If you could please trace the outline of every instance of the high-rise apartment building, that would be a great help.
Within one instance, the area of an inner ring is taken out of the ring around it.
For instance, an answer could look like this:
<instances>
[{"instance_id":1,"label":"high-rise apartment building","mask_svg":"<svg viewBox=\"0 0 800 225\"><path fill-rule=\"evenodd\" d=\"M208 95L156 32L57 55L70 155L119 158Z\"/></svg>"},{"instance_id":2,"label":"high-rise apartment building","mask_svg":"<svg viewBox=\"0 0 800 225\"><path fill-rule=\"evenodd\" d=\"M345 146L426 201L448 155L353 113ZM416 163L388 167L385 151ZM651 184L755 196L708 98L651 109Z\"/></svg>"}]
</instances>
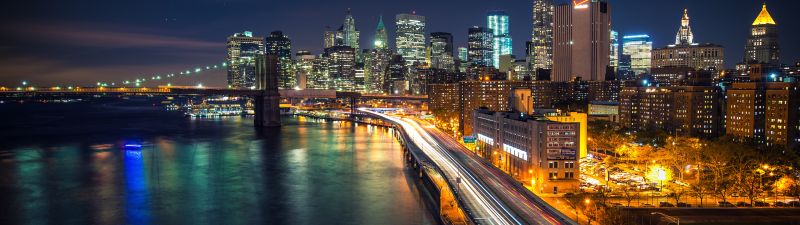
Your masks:
<instances>
[{"instance_id":1,"label":"high-rise apartment building","mask_svg":"<svg viewBox=\"0 0 800 225\"><path fill-rule=\"evenodd\" d=\"M486 67L494 65L493 43L494 37L492 30L484 27L479 27L475 27L469 28L468 33L468 60L471 65L481 67Z\"/></svg>"},{"instance_id":2,"label":"high-rise apartment building","mask_svg":"<svg viewBox=\"0 0 800 225\"><path fill-rule=\"evenodd\" d=\"M745 49L744 60L745 63L755 62L768 64L772 66L779 66L780 60L777 27L776 23L771 16L766 7L766 3L764 3L761 11L752 24L752 25Z\"/></svg>"},{"instance_id":3,"label":"high-rise apartment building","mask_svg":"<svg viewBox=\"0 0 800 225\"><path fill-rule=\"evenodd\" d=\"M532 44L532 48L530 52L532 56L532 66L531 71L535 71L538 69L551 69L553 62L553 18L554 6L552 0L533 0L533 13Z\"/></svg>"},{"instance_id":4,"label":"high-rise apartment building","mask_svg":"<svg viewBox=\"0 0 800 225\"><path fill-rule=\"evenodd\" d=\"M288 36L284 35L281 31L273 31L265 40L265 54L270 55L277 55L279 62L279 88L284 89L294 89L298 85L295 72L294 71L294 65L292 60L291 41Z\"/></svg>"},{"instance_id":5,"label":"high-rise apartment building","mask_svg":"<svg viewBox=\"0 0 800 225\"><path fill-rule=\"evenodd\" d=\"M227 38L227 54L226 61L228 66L227 75L227 82L229 87L234 88L250 88L255 86L255 57L259 54L263 54L264 48L264 39L261 37L254 37L251 31L246 31L242 33L237 33Z\"/></svg>"},{"instance_id":6,"label":"high-rise apartment building","mask_svg":"<svg viewBox=\"0 0 800 225\"><path fill-rule=\"evenodd\" d=\"M721 131L722 115L721 93L716 87L708 86L680 86L678 87L628 87L621 89L619 105L620 123L623 127L642 130L655 129L663 130L673 134L710 138L718 137Z\"/></svg>"},{"instance_id":7,"label":"high-rise apartment building","mask_svg":"<svg viewBox=\"0 0 800 225\"><path fill-rule=\"evenodd\" d=\"M797 146L798 142L798 119L800 99L800 91L797 84L773 82L750 82L746 83L733 83L731 89L727 91L726 126L726 134L743 141L753 141L771 146Z\"/></svg>"},{"instance_id":8,"label":"high-rise apartment building","mask_svg":"<svg viewBox=\"0 0 800 225\"><path fill-rule=\"evenodd\" d=\"M650 73L652 53L652 42L649 35L643 34L638 35L629 35L623 36L623 54L630 55L631 59L631 70L637 75Z\"/></svg>"},{"instance_id":9,"label":"high-rise apartment building","mask_svg":"<svg viewBox=\"0 0 800 225\"><path fill-rule=\"evenodd\" d=\"M396 41L395 41L397 53L402 56L407 66L411 66L415 64L420 64L424 63L426 53L425 36L425 18L426 17L414 14L398 14L396 17Z\"/></svg>"},{"instance_id":10,"label":"high-rise apartment building","mask_svg":"<svg viewBox=\"0 0 800 225\"><path fill-rule=\"evenodd\" d=\"M493 33L493 44L492 42L493 50L493 66L498 69L500 65L499 61L501 55L512 55L512 39L509 30L509 23L510 25L509 16L503 11L493 11L487 14L487 26Z\"/></svg>"},{"instance_id":11,"label":"high-rise apartment building","mask_svg":"<svg viewBox=\"0 0 800 225\"><path fill-rule=\"evenodd\" d=\"M575 79L590 81L605 81L609 58L610 35L611 27L610 6L606 1L600 0L575 2L571 4L561 4L556 6L554 16L553 70L550 78L554 81L567 81Z\"/></svg>"}]
</instances>

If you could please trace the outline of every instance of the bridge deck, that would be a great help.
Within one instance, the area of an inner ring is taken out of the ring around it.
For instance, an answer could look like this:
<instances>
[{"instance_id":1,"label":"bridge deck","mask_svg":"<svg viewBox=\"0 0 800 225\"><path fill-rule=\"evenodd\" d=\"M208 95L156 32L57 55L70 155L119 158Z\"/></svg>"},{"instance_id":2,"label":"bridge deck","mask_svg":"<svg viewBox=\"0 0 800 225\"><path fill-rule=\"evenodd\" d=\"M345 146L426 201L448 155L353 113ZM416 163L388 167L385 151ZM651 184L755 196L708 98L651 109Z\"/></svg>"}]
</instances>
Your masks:
<instances>
[{"instance_id":1,"label":"bridge deck","mask_svg":"<svg viewBox=\"0 0 800 225\"><path fill-rule=\"evenodd\" d=\"M158 87L71 87L65 88L59 87L39 88L35 87L15 88L0 87L0 93L20 93L43 94L103 94L107 93L120 94L146 94L169 95L227 95L256 96L264 94L261 90L247 89L215 88L210 87L208 88L198 87L194 88L188 87L169 87L162 86ZM321 90L308 89L304 90L278 90L282 98L348 98L371 99L421 100L419 101L427 101L427 95L392 95L370 94L364 94L356 92L346 92L331 90Z\"/></svg>"}]
</instances>

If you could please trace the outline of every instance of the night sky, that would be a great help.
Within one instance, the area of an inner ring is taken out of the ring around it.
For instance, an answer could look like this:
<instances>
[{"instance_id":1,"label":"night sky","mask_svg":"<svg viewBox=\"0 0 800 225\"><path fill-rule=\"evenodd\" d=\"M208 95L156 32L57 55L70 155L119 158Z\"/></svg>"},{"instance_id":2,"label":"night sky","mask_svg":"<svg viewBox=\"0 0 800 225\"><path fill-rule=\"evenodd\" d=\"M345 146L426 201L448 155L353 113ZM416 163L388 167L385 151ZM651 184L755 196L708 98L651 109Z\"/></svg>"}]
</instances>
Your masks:
<instances>
[{"instance_id":1,"label":"night sky","mask_svg":"<svg viewBox=\"0 0 800 225\"><path fill-rule=\"evenodd\" d=\"M361 34L361 48L371 47L378 16L383 14L392 47L394 43L394 14L413 12L427 17L426 32L452 32L457 46L465 46L467 28L474 25L486 26L485 15L489 10L505 10L510 16L514 55L524 56L524 42L531 39L531 0L469 0L447 1L435 0L373 1L289 0L150 0L128 1L88 0L72 1L28 0L24 1L2 1L0 8L0 86L17 86L25 79L35 86L66 85L90 85L98 81L118 81L174 72L224 61L226 36L249 29L259 36L266 36L270 31L281 30L293 40L293 50L308 50L319 54L322 49L322 33L326 26L337 28L341 25L347 7L351 9ZM655 48L671 44L679 26L682 9L688 7L696 42L710 42L725 46L726 65L730 67L741 60L748 29L760 10L762 1L756 0L609 0L612 10L613 28L622 35L646 33L653 37ZM780 32L781 58L785 64L800 60L800 15L796 12L800 3L796 0L772 0L767 2L771 14L778 24ZM172 85L193 85L200 81L209 86L225 86L225 72L220 70L172 80Z\"/></svg>"}]
</instances>

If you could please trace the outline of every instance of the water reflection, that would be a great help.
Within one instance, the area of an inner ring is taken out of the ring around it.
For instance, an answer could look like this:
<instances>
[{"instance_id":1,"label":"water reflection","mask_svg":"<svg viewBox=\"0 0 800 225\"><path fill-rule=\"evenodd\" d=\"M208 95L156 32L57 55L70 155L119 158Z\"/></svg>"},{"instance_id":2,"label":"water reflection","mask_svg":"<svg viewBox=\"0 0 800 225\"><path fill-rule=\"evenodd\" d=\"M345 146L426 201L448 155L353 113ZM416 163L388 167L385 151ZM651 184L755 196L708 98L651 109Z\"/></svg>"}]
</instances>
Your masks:
<instances>
[{"instance_id":1,"label":"water reflection","mask_svg":"<svg viewBox=\"0 0 800 225\"><path fill-rule=\"evenodd\" d=\"M124 150L125 185L125 197L125 204L126 220L127 224L140 225L144 225L149 224L150 216L148 202L149 197L147 179L145 175L143 157L141 150Z\"/></svg>"},{"instance_id":2,"label":"water reflection","mask_svg":"<svg viewBox=\"0 0 800 225\"><path fill-rule=\"evenodd\" d=\"M388 128L312 119L285 118L283 128L255 130L248 118L187 119L155 110L143 110L132 113L114 111L106 115L104 109L98 109L92 120L83 119L83 106L73 109L58 109L65 116L50 121L48 129L73 130L44 138L24 129L39 129L29 124L37 120L36 111L16 115L19 133L0 133L0 140L14 140L0 144L0 207L4 215L0 219L0 224L405 224L433 224L436 210L428 210L421 200L414 176L403 165L401 148L392 138ZM124 142L134 138L146 144L140 149L123 149ZM107 127L125 127L113 131Z\"/></svg>"}]
</instances>

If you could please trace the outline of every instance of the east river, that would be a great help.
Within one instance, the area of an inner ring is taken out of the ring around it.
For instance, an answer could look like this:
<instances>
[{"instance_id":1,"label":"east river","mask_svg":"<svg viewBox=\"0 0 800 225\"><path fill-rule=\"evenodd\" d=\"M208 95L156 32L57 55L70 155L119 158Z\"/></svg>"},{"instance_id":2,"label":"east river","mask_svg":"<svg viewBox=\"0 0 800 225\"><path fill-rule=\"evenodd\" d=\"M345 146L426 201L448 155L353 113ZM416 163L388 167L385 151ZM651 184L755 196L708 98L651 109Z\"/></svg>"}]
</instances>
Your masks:
<instances>
[{"instance_id":1,"label":"east river","mask_svg":"<svg viewBox=\"0 0 800 225\"><path fill-rule=\"evenodd\" d=\"M141 100L105 101L91 103L4 103L0 107L0 224L327 224L436 224L435 211L428 205L412 171L403 165L402 150L386 128L346 122L334 122L301 117L284 117L284 126L275 130L255 130L251 118L233 117L213 119L191 119L178 112L167 112L157 103ZM143 146L125 149L126 144Z\"/></svg>"}]
</instances>

